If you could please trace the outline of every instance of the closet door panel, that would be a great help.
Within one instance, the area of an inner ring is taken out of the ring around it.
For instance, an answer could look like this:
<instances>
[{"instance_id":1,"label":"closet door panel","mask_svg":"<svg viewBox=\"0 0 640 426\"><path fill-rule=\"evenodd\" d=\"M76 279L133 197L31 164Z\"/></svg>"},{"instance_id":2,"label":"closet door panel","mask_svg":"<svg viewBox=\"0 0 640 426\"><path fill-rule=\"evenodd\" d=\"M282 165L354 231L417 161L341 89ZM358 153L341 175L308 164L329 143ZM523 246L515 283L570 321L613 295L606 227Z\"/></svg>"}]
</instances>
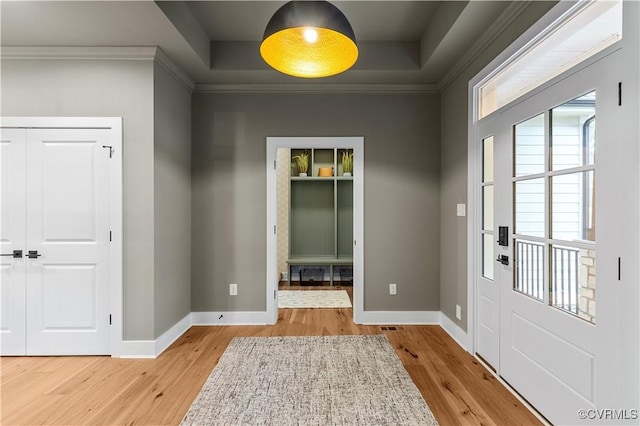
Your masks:
<instances>
[{"instance_id":1,"label":"closet door panel","mask_svg":"<svg viewBox=\"0 0 640 426\"><path fill-rule=\"evenodd\" d=\"M0 255L0 321L1 355L25 355L25 261L22 255L14 255L14 251L24 250L26 226L25 218L26 164L26 129L2 129L0 140Z\"/></svg>"},{"instance_id":2,"label":"closet door panel","mask_svg":"<svg viewBox=\"0 0 640 426\"><path fill-rule=\"evenodd\" d=\"M94 354L109 354L109 319L108 306L109 272L108 268L109 256L109 150L102 147L108 144L108 130L90 129L38 129L28 132L27 229L27 250L34 253L27 260L27 352L33 355Z\"/></svg>"}]
</instances>

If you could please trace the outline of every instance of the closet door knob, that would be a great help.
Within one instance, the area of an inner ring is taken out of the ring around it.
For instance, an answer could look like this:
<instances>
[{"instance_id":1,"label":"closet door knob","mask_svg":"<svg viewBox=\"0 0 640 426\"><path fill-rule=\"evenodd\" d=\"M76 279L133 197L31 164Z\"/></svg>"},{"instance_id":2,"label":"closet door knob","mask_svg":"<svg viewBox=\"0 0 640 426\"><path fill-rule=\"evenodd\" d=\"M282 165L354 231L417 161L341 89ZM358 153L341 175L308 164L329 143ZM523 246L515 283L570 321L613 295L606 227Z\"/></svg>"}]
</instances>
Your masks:
<instances>
[{"instance_id":1,"label":"closet door knob","mask_svg":"<svg viewBox=\"0 0 640 426\"><path fill-rule=\"evenodd\" d=\"M13 253L7 254L0 254L0 256L11 256L14 258L22 258L22 250L13 250Z\"/></svg>"},{"instance_id":2,"label":"closet door knob","mask_svg":"<svg viewBox=\"0 0 640 426\"><path fill-rule=\"evenodd\" d=\"M43 255L39 254L38 253L37 249L36 251L29 250L31 251L28 251L27 257L31 259L35 259Z\"/></svg>"}]
</instances>

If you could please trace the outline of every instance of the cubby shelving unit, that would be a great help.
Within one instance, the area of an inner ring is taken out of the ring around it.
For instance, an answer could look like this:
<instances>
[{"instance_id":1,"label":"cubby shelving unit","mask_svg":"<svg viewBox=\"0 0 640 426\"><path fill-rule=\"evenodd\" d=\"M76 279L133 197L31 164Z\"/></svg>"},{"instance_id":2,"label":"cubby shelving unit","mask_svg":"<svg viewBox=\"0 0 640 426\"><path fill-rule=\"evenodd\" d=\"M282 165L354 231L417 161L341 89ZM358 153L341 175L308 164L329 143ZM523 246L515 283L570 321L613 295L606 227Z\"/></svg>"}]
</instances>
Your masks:
<instances>
[{"instance_id":1,"label":"cubby shelving unit","mask_svg":"<svg viewBox=\"0 0 640 426\"><path fill-rule=\"evenodd\" d=\"M291 149L289 240L289 255L287 259L290 283L293 282L292 270L297 268L301 271L305 268L313 269L321 267L329 272L329 284L333 285L337 270L341 276L352 274L353 258L353 176L344 176L341 159L343 152L352 150L322 148L324 149ZM306 152L309 157L308 176L301 177L294 157ZM331 169L331 176L321 176L320 168ZM322 281L327 281L323 272ZM343 274L342 269L349 271ZM302 282L302 272L300 278Z\"/></svg>"}]
</instances>

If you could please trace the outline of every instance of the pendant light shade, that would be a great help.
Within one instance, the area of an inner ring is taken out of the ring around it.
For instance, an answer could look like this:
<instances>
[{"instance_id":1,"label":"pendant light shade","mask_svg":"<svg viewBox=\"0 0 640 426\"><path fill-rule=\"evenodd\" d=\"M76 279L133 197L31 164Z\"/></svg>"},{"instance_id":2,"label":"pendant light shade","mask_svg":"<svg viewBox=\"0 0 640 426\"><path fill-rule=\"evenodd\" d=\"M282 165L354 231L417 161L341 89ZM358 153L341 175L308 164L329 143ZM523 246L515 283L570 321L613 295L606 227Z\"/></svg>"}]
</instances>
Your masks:
<instances>
[{"instance_id":1,"label":"pendant light shade","mask_svg":"<svg viewBox=\"0 0 640 426\"><path fill-rule=\"evenodd\" d=\"M288 75L305 78L314 78L331 76L346 71L354 65L358 57L358 50L353 30L347 19L337 7L326 1L290 1L277 10L266 27L260 49L261 57L274 69Z\"/></svg>"}]
</instances>

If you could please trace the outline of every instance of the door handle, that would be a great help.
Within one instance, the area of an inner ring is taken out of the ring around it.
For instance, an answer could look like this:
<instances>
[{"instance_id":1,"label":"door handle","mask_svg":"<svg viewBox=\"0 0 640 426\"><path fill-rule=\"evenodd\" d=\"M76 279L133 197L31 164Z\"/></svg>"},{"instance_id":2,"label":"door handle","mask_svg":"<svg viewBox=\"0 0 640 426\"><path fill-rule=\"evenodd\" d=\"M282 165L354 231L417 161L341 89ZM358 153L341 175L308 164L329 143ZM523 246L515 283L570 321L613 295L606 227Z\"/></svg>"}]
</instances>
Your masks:
<instances>
[{"instance_id":1,"label":"door handle","mask_svg":"<svg viewBox=\"0 0 640 426\"><path fill-rule=\"evenodd\" d=\"M13 250L13 253L9 254L0 254L0 256L11 256L14 258L22 258L22 250Z\"/></svg>"},{"instance_id":2,"label":"door handle","mask_svg":"<svg viewBox=\"0 0 640 426\"><path fill-rule=\"evenodd\" d=\"M36 251L31 250L29 251L28 252L27 257L30 259L35 259L43 255L39 254L38 253L37 249Z\"/></svg>"},{"instance_id":3,"label":"door handle","mask_svg":"<svg viewBox=\"0 0 640 426\"><path fill-rule=\"evenodd\" d=\"M506 255L499 255L497 259L495 260L497 261L504 265L509 265L509 257Z\"/></svg>"}]
</instances>

